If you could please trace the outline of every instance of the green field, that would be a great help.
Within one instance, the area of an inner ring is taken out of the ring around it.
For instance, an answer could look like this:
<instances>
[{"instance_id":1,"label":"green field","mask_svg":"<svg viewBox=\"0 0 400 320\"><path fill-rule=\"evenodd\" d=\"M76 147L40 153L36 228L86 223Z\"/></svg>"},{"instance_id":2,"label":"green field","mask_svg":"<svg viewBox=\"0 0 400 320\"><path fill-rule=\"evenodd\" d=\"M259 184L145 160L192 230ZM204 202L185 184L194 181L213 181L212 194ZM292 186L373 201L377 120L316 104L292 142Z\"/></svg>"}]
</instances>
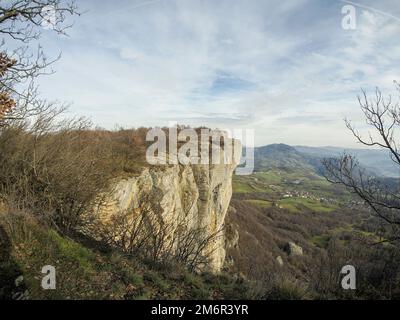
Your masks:
<instances>
[{"instance_id":1,"label":"green field","mask_svg":"<svg viewBox=\"0 0 400 320\"><path fill-rule=\"evenodd\" d=\"M287 198L279 201L279 202L281 206L289 208L289 210L293 210L293 208L299 209L299 205L316 212L331 212L337 208L336 206L329 206L321 203L320 201L316 200L301 198Z\"/></svg>"},{"instance_id":2,"label":"green field","mask_svg":"<svg viewBox=\"0 0 400 320\"><path fill-rule=\"evenodd\" d=\"M272 202L271 201L263 200L249 199L251 200L244 200L247 202L252 204L256 206L258 206L262 208L268 208L272 206Z\"/></svg>"},{"instance_id":3,"label":"green field","mask_svg":"<svg viewBox=\"0 0 400 320\"><path fill-rule=\"evenodd\" d=\"M285 209L292 213L296 213L305 209L321 213L328 213L338 209L338 205L331 201L326 201L326 199L333 199L339 202L347 200L350 196L343 190L338 190L337 187L329 183L326 179L307 170L292 170L289 172L279 169L262 172L256 172L249 176L234 176L233 183L233 194L241 195L241 199L245 198L247 202L259 207L268 208L275 202L278 208ZM285 193L291 197L284 197Z\"/></svg>"}]
</instances>

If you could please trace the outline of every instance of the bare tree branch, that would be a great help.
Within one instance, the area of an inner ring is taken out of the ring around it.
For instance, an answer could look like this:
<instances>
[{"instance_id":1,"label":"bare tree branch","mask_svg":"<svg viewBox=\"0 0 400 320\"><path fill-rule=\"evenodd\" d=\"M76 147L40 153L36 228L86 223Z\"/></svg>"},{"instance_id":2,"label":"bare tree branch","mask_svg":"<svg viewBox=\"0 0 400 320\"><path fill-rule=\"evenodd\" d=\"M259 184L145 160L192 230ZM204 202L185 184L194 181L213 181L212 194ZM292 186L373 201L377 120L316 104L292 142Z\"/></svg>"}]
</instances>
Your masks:
<instances>
[{"instance_id":1,"label":"bare tree branch","mask_svg":"<svg viewBox=\"0 0 400 320\"><path fill-rule=\"evenodd\" d=\"M352 192L359 196L372 211L377 216L391 228L394 235L388 237L395 240L399 239L398 233L400 229L400 190L398 186L389 186L383 182L383 179L373 176L360 166L354 156L345 153L340 158L334 159L324 159L323 164L326 171L325 176L329 182L343 185ZM364 90L358 98L359 104L368 126L372 127L373 133L369 131L366 138L356 129L348 119L345 120L346 127L349 129L358 142L368 147L378 147L387 150L389 155L393 162L400 166L400 160L398 131L400 126L400 109L398 103L393 103L391 95L385 98L380 90L377 88L373 99L369 98ZM396 83L398 91L400 86Z\"/></svg>"}]
</instances>

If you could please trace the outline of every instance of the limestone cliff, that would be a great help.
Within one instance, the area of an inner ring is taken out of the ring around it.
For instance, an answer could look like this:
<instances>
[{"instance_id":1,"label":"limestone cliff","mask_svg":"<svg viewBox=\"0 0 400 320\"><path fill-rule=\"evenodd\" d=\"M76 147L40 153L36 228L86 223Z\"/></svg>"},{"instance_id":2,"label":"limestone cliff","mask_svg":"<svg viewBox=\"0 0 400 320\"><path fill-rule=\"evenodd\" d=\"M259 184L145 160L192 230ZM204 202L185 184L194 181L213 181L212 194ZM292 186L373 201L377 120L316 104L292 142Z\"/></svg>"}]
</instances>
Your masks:
<instances>
[{"instance_id":1,"label":"limestone cliff","mask_svg":"<svg viewBox=\"0 0 400 320\"><path fill-rule=\"evenodd\" d=\"M232 193L232 176L237 164L179 165L153 166L144 169L139 176L120 179L114 183L111 194L106 197L103 205L97 209L97 215L104 225L112 224L113 217L124 211L133 216L140 214L140 209L147 203L152 203L151 207L157 214L162 223L173 226L170 230L171 234L178 228L181 221L185 221L185 227L188 231L201 230L206 237L218 234L205 248L209 258L207 269L217 273L222 268L225 258L225 235L224 224Z\"/></svg>"}]
</instances>

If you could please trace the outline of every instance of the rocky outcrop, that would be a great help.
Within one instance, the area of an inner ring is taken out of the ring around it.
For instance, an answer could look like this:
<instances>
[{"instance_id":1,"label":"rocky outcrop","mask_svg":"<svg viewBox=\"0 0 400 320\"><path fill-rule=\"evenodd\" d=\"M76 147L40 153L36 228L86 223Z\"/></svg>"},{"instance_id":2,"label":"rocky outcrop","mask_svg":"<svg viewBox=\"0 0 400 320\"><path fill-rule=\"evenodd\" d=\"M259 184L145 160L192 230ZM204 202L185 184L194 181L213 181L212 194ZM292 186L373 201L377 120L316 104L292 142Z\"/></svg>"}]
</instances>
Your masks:
<instances>
[{"instance_id":1,"label":"rocky outcrop","mask_svg":"<svg viewBox=\"0 0 400 320\"><path fill-rule=\"evenodd\" d=\"M284 264L283 260L281 256L278 256L276 259L277 262L279 266L283 266Z\"/></svg>"},{"instance_id":2,"label":"rocky outcrop","mask_svg":"<svg viewBox=\"0 0 400 320\"><path fill-rule=\"evenodd\" d=\"M148 204L160 220L162 225L171 225L170 231L172 235L184 220L187 231L202 230L205 237L218 234L204 249L209 257L208 269L214 272L221 270L225 259L225 237L224 224L232 193L232 177L236 164L223 164L179 165L153 166L144 169L139 176L120 179L114 183L110 194L105 197L103 204L96 209L96 215L104 226L112 226L113 218L121 213L126 212L133 217L140 214L141 207Z\"/></svg>"},{"instance_id":3,"label":"rocky outcrop","mask_svg":"<svg viewBox=\"0 0 400 320\"><path fill-rule=\"evenodd\" d=\"M290 255L295 256L299 256L303 255L303 251L302 247L299 246L292 242L288 242L285 246L285 251Z\"/></svg>"},{"instance_id":4,"label":"rocky outcrop","mask_svg":"<svg viewBox=\"0 0 400 320\"><path fill-rule=\"evenodd\" d=\"M226 225L225 232L225 248L228 249L234 248L238 248L239 240L239 227L235 224L231 223L227 223ZM233 212L237 209L232 208L234 207L229 207L228 214Z\"/></svg>"}]
</instances>

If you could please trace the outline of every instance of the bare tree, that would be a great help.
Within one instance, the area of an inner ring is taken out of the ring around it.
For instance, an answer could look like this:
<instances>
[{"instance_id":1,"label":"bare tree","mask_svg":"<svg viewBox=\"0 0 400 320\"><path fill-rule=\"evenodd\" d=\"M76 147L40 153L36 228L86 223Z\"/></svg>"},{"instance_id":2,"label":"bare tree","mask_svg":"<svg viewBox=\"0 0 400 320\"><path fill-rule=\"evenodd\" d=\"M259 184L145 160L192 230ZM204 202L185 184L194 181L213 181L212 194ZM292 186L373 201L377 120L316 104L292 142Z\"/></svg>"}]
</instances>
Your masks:
<instances>
[{"instance_id":1,"label":"bare tree","mask_svg":"<svg viewBox=\"0 0 400 320\"><path fill-rule=\"evenodd\" d=\"M141 197L137 208L115 214L105 224L100 221L98 214L94 211L93 216L88 219L90 221L86 226L86 232L99 238L106 243L123 249L126 253L139 256L154 263L161 263L176 262L187 267L189 271L194 272L200 271L205 269L209 263L210 257L217 248L215 244L217 239L223 236L223 229L218 230L210 233L206 227L187 227L192 225L188 217L183 217L176 221L167 221L162 217L163 213L162 208L152 202L148 194Z\"/></svg>"},{"instance_id":2,"label":"bare tree","mask_svg":"<svg viewBox=\"0 0 400 320\"><path fill-rule=\"evenodd\" d=\"M326 159L323 161L326 171L325 177L331 182L341 184L361 198L381 221L386 231L390 231L390 235L387 235L386 241L392 241L400 239L399 229L400 225L400 189L398 184L392 185L387 184L384 180L371 174L362 168L356 158L350 154L344 153L339 159ZM400 125L400 107L398 102L393 102L391 95L385 98L380 90L377 88L373 98L369 98L364 90L358 98L359 104L365 117L366 124L374 130L365 136L355 128L349 120L345 120L346 125L358 142L368 147L377 147L388 151L388 155L395 164L400 166L400 140L398 136ZM400 86L396 83L397 90L400 90Z\"/></svg>"},{"instance_id":3,"label":"bare tree","mask_svg":"<svg viewBox=\"0 0 400 320\"><path fill-rule=\"evenodd\" d=\"M0 2L0 33L2 37L0 44L0 124L4 124L8 120L22 119L28 116L36 115L52 106L38 98L37 87L34 80L41 75L54 72L49 68L54 61L58 60L59 56L49 60L46 56L41 46L37 43L43 30L50 29L59 34L64 34L71 24L67 23L67 17L78 13L74 1L50 0L12 0ZM33 43L37 44L37 50L30 47Z\"/></svg>"},{"instance_id":4,"label":"bare tree","mask_svg":"<svg viewBox=\"0 0 400 320\"><path fill-rule=\"evenodd\" d=\"M63 32L72 25L64 25L67 16L77 13L77 8L75 2L71 1L53 0L13 0L9 1L4 1L0 6L0 23L2 26L0 33L5 34L19 41L27 42L40 37L41 31L36 27L41 27L45 25L52 28L55 31L59 33L65 33Z\"/></svg>"},{"instance_id":5,"label":"bare tree","mask_svg":"<svg viewBox=\"0 0 400 320\"><path fill-rule=\"evenodd\" d=\"M25 209L56 227L70 230L80 225L82 214L93 208L98 194L107 188L113 168L104 164L110 158L109 147L101 138L101 134L90 130L90 123L82 119L57 119L63 116L60 109L51 109L47 112L40 114L30 125L30 130L25 129L27 125L5 127L1 130L0 139L0 200L8 204L12 204L20 209Z\"/></svg>"}]
</instances>

